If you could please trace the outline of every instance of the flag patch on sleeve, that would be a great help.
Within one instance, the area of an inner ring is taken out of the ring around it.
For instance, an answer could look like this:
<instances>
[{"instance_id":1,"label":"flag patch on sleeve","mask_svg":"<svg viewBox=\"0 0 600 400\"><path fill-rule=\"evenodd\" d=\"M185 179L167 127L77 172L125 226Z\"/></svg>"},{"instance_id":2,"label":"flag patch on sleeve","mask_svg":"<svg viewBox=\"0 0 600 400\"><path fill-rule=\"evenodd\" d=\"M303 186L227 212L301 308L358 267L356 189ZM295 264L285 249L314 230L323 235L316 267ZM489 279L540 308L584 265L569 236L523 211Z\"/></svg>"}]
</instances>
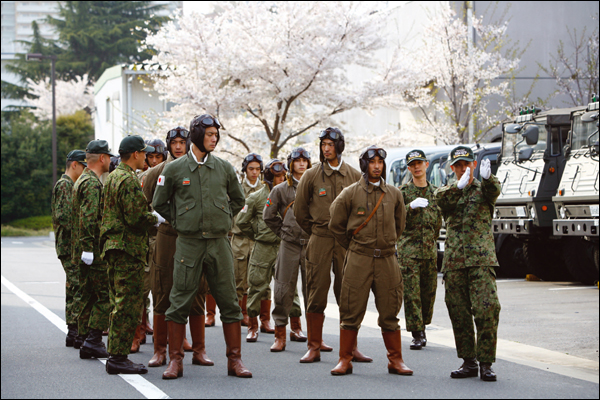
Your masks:
<instances>
[{"instance_id":1,"label":"flag patch on sleeve","mask_svg":"<svg viewBox=\"0 0 600 400\"><path fill-rule=\"evenodd\" d=\"M165 179L164 175L160 175L157 182L157 186L164 186L165 180Z\"/></svg>"},{"instance_id":2,"label":"flag patch on sleeve","mask_svg":"<svg viewBox=\"0 0 600 400\"><path fill-rule=\"evenodd\" d=\"M270 198L268 198L266 203L266 207L270 207L272 203Z\"/></svg>"}]
</instances>

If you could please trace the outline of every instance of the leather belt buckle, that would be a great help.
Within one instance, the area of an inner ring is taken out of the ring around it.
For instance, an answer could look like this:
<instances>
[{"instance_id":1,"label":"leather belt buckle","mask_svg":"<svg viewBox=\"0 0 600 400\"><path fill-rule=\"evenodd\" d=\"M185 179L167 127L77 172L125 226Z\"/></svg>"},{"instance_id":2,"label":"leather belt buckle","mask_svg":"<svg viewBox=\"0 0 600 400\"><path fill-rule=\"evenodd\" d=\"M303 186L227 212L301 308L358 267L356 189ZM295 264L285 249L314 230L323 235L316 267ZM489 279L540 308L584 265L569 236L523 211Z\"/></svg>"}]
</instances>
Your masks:
<instances>
[{"instance_id":1,"label":"leather belt buckle","mask_svg":"<svg viewBox=\"0 0 600 400\"><path fill-rule=\"evenodd\" d=\"M381 250L379 249L374 249L374 252L373 257L376 258L381 258Z\"/></svg>"}]
</instances>

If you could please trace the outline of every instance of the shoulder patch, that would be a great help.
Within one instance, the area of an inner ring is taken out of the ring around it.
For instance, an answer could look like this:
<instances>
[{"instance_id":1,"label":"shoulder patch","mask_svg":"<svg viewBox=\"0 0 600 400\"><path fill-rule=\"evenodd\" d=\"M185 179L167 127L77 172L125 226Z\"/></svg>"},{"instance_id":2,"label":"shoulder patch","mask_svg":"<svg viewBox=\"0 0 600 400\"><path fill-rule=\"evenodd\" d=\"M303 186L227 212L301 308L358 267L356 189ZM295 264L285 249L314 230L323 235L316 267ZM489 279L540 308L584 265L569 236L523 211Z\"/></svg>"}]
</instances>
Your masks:
<instances>
[{"instance_id":1,"label":"shoulder patch","mask_svg":"<svg viewBox=\"0 0 600 400\"><path fill-rule=\"evenodd\" d=\"M268 198L266 203L266 207L270 207L272 203L270 198Z\"/></svg>"},{"instance_id":2,"label":"shoulder patch","mask_svg":"<svg viewBox=\"0 0 600 400\"><path fill-rule=\"evenodd\" d=\"M165 180L165 179L164 175L160 175L157 181L157 186L164 186Z\"/></svg>"}]
</instances>

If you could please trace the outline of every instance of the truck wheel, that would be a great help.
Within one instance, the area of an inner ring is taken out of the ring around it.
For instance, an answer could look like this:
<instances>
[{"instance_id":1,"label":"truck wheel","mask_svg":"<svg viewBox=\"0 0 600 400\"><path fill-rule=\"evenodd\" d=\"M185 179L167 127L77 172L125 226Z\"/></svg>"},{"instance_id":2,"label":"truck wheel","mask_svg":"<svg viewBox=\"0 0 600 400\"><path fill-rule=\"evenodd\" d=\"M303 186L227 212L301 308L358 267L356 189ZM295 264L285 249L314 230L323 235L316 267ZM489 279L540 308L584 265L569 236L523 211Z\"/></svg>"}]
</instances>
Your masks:
<instances>
[{"instance_id":1,"label":"truck wheel","mask_svg":"<svg viewBox=\"0 0 600 400\"><path fill-rule=\"evenodd\" d=\"M533 239L524 243L523 248L523 254L528 266L528 270L541 279L547 281L570 281L574 280L572 276L569 272L563 260L561 241L555 241Z\"/></svg>"},{"instance_id":2,"label":"truck wheel","mask_svg":"<svg viewBox=\"0 0 600 400\"><path fill-rule=\"evenodd\" d=\"M500 266L497 270L498 275L502 277L515 278L524 278L527 272L527 265L525 262L523 252L523 242L511 236L506 238L497 254L499 265Z\"/></svg>"},{"instance_id":3,"label":"truck wheel","mask_svg":"<svg viewBox=\"0 0 600 400\"><path fill-rule=\"evenodd\" d=\"M596 265L598 245L580 238L565 238L565 262L570 272L576 280L581 282L587 285L591 285L598 281L598 270Z\"/></svg>"}]
</instances>

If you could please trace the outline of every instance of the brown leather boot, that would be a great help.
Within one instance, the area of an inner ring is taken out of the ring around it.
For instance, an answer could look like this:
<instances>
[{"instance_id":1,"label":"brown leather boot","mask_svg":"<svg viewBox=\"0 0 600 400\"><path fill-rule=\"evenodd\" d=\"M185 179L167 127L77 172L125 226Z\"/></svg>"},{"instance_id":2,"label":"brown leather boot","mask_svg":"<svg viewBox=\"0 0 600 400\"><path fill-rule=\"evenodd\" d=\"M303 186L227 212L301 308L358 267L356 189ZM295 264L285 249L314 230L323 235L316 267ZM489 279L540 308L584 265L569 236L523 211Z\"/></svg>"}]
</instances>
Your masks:
<instances>
[{"instance_id":1,"label":"brown leather boot","mask_svg":"<svg viewBox=\"0 0 600 400\"><path fill-rule=\"evenodd\" d=\"M192 352L193 350L192 346L187 339L186 335L184 335L183 344L183 348L185 352Z\"/></svg>"},{"instance_id":2,"label":"brown leather boot","mask_svg":"<svg viewBox=\"0 0 600 400\"><path fill-rule=\"evenodd\" d=\"M320 361L320 355L322 340L322 331L324 318L324 314L316 313L307 313L306 316L307 323L308 341L307 343L308 351L300 360L301 363L311 363Z\"/></svg>"},{"instance_id":3,"label":"brown leather boot","mask_svg":"<svg viewBox=\"0 0 600 400\"><path fill-rule=\"evenodd\" d=\"M148 367L156 367L161 366L166 364L167 336L167 323L165 320L165 315L160 315L154 314L153 318L154 320L153 324L155 329L154 330L153 340L154 346L154 354L148 364Z\"/></svg>"},{"instance_id":4,"label":"brown leather boot","mask_svg":"<svg viewBox=\"0 0 600 400\"><path fill-rule=\"evenodd\" d=\"M223 323L223 330L227 347L226 354L228 359L228 363L227 367L229 376L234 376L242 378L251 378L252 374L243 364L241 358L241 322L237 322L233 323Z\"/></svg>"},{"instance_id":5,"label":"brown leather boot","mask_svg":"<svg viewBox=\"0 0 600 400\"><path fill-rule=\"evenodd\" d=\"M285 350L286 344L286 327L285 325L283 326L276 326L275 329L275 339L274 344L270 347L270 351L273 352L281 352Z\"/></svg>"},{"instance_id":6,"label":"brown leather boot","mask_svg":"<svg viewBox=\"0 0 600 400\"><path fill-rule=\"evenodd\" d=\"M143 323L145 323L146 330L146 334L151 335L153 335L153 329L151 325L150 324L148 316L148 310L146 309L144 310L143 319Z\"/></svg>"},{"instance_id":7,"label":"brown leather boot","mask_svg":"<svg viewBox=\"0 0 600 400\"><path fill-rule=\"evenodd\" d=\"M260 327L260 332L265 333L274 334L275 330L271 324L271 300L261 300L260 315L260 320L261 322Z\"/></svg>"},{"instance_id":8,"label":"brown leather boot","mask_svg":"<svg viewBox=\"0 0 600 400\"><path fill-rule=\"evenodd\" d=\"M242 310L243 318L243 319L241 323L242 326L249 326L249 317L247 313L247 294L244 294L244 295L240 303L240 306Z\"/></svg>"},{"instance_id":9,"label":"brown leather boot","mask_svg":"<svg viewBox=\"0 0 600 400\"><path fill-rule=\"evenodd\" d=\"M147 324L145 310L143 311L141 325L144 326L144 335L140 336L140 343L141 345L146 344L146 322Z\"/></svg>"},{"instance_id":10,"label":"brown leather boot","mask_svg":"<svg viewBox=\"0 0 600 400\"><path fill-rule=\"evenodd\" d=\"M169 345L168 343L169 357L170 359L169 364L162 376L163 379L176 379L183 376L183 363L182 363L184 356L183 345L183 341L186 329L186 324L179 324L172 321L167 321L168 337Z\"/></svg>"},{"instance_id":11,"label":"brown leather boot","mask_svg":"<svg viewBox=\"0 0 600 400\"><path fill-rule=\"evenodd\" d=\"M189 320L190 329L192 341L192 347L193 351L192 364L206 366L213 366L214 362L207 357L205 349L205 319L204 315L190 315Z\"/></svg>"},{"instance_id":12,"label":"brown leather boot","mask_svg":"<svg viewBox=\"0 0 600 400\"><path fill-rule=\"evenodd\" d=\"M246 339L247 342L256 342L258 337L259 324L258 323L258 317L250 317L249 320L248 331Z\"/></svg>"},{"instance_id":13,"label":"brown leather boot","mask_svg":"<svg viewBox=\"0 0 600 400\"><path fill-rule=\"evenodd\" d=\"M352 361L356 362L369 363L373 361L374 360L370 357L366 356L360 352L357 348L357 344L355 341L355 346L353 352L353 357Z\"/></svg>"},{"instance_id":14,"label":"brown leather boot","mask_svg":"<svg viewBox=\"0 0 600 400\"><path fill-rule=\"evenodd\" d=\"M302 342L306 342L307 338L302 331L300 317L290 317L290 340L293 341Z\"/></svg>"},{"instance_id":15,"label":"brown leather boot","mask_svg":"<svg viewBox=\"0 0 600 400\"><path fill-rule=\"evenodd\" d=\"M390 374L407 375L413 375L413 371L404 364L402 357L401 339L400 330L392 332L382 332L383 337L386 348L389 361L388 366L388 370Z\"/></svg>"},{"instance_id":16,"label":"brown leather boot","mask_svg":"<svg viewBox=\"0 0 600 400\"><path fill-rule=\"evenodd\" d=\"M331 352L333 351L333 347L326 345L322 339L321 341L320 350L324 352Z\"/></svg>"},{"instance_id":17,"label":"brown leather boot","mask_svg":"<svg viewBox=\"0 0 600 400\"><path fill-rule=\"evenodd\" d=\"M341 375L352 374L353 367L351 362L353 358L354 349L356 348L356 344L357 336L358 332L350 330L340 329L340 340L339 361L336 367L330 371L332 375Z\"/></svg>"},{"instance_id":18,"label":"brown leather boot","mask_svg":"<svg viewBox=\"0 0 600 400\"><path fill-rule=\"evenodd\" d=\"M130 351L130 353L136 353L139 351L141 343L142 338L146 336L145 329L145 325L141 324L137 326L133 340Z\"/></svg>"},{"instance_id":19,"label":"brown leather boot","mask_svg":"<svg viewBox=\"0 0 600 400\"><path fill-rule=\"evenodd\" d=\"M209 293L206 297L206 316L205 325L206 327L210 327L215 326L216 301L215 301L214 297L210 294Z\"/></svg>"}]
</instances>

